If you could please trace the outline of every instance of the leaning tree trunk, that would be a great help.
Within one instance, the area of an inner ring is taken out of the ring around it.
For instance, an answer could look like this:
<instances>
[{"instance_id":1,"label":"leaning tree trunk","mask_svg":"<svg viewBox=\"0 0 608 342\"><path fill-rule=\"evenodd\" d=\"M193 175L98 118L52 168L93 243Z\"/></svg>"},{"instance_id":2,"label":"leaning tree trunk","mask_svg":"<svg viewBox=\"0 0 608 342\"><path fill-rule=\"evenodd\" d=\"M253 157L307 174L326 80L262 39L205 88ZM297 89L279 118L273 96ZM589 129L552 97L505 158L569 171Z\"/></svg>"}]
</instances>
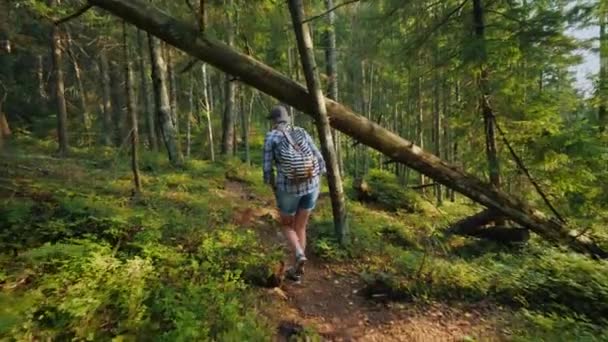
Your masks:
<instances>
[{"instance_id":1,"label":"leaning tree trunk","mask_svg":"<svg viewBox=\"0 0 608 342\"><path fill-rule=\"evenodd\" d=\"M58 153L61 157L65 157L69 152L69 147L67 127L67 112L65 96L64 79L62 65L62 58L61 35L57 25L53 25L51 35L51 46L52 52L54 88L57 111L57 132L59 147ZM57 4L57 0L49 0L48 3L49 7L55 7Z\"/></svg>"},{"instance_id":2,"label":"leaning tree trunk","mask_svg":"<svg viewBox=\"0 0 608 342\"><path fill-rule=\"evenodd\" d=\"M178 147L177 138L177 133L172 121L169 96L167 88L166 71L166 64L162 56L158 40L149 34L149 45L151 57L153 86L155 98L155 103L157 115L163 140L168 153L169 159L172 164L177 166L183 164L183 158L181 152Z\"/></svg>"},{"instance_id":3,"label":"leaning tree trunk","mask_svg":"<svg viewBox=\"0 0 608 342\"><path fill-rule=\"evenodd\" d=\"M131 131L130 129L131 147L131 164L134 180L134 191L135 195L139 195L141 192L141 183L138 164L138 152L139 138L136 102L134 94L134 84L132 66L127 41L128 36L126 22L123 20L123 52L125 59L125 91L126 95L127 111L130 121Z\"/></svg>"},{"instance_id":4,"label":"leaning tree trunk","mask_svg":"<svg viewBox=\"0 0 608 342\"><path fill-rule=\"evenodd\" d=\"M303 69L312 103L314 104L313 109L317 116L316 124L320 139L322 152L327 165L328 183L330 190L330 194L332 205L335 231L338 239L341 243L345 243L348 230L345 200L341 176L340 175L338 161L335 149L325 103L325 98L322 93L320 81L314 56L313 44L308 25L301 22L304 20L304 12L302 0L290 0L289 5L298 47L301 59Z\"/></svg>"},{"instance_id":5,"label":"leaning tree trunk","mask_svg":"<svg viewBox=\"0 0 608 342\"><path fill-rule=\"evenodd\" d=\"M403 163L415 170L491 209L531 230L551 242L565 245L578 252L586 253L599 258L608 258L608 252L596 243L586 234L581 234L580 230L556 221L528 204L498 189L425 151L415 144L376 124L339 103L326 99L326 108L332 126L362 143L375 149L397 162ZM250 85L263 92L310 115L315 119L319 117L306 89L265 64L249 56L242 54L223 43L200 33L198 28L172 17L140 0L87 0L90 4L98 6L159 37L181 50L210 64L227 73L238 76L240 81Z\"/></svg>"},{"instance_id":6,"label":"leaning tree trunk","mask_svg":"<svg viewBox=\"0 0 608 342\"><path fill-rule=\"evenodd\" d=\"M138 55L139 73L141 85L141 96L143 104L143 116L145 119L145 124L147 132L147 136L150 150L154 151L158 151L158 147L155 124L153 107L151 101L150 93L148 89L148 79L145 68L145 53L143 37L142 31L138 29L137 33Z\"/></svg>"}]
</instances>

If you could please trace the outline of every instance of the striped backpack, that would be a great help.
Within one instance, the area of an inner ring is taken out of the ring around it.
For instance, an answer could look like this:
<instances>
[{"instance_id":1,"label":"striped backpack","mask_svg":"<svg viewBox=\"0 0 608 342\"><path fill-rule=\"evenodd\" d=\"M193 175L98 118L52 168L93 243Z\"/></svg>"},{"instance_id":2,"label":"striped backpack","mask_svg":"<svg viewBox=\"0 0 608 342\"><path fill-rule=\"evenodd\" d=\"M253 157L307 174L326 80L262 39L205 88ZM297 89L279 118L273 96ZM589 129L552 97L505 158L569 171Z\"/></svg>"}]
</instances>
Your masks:
<instances>
[{"instance_id":1,"label":"striped backpack","mask_svg":"<svg viewBox=\"0 0 608 342\"><path fill-rule=\"evenodd\" d=\"M285 127L281 126L275 128L283 134L283 139L277 145L275 152L275 156L278 167L289 181L295 184L305 182L317 175L317 164L318 162L310 145L308 144L305 131L300 128L295 128L288 131Z\"/></svg>"}]
</instances>

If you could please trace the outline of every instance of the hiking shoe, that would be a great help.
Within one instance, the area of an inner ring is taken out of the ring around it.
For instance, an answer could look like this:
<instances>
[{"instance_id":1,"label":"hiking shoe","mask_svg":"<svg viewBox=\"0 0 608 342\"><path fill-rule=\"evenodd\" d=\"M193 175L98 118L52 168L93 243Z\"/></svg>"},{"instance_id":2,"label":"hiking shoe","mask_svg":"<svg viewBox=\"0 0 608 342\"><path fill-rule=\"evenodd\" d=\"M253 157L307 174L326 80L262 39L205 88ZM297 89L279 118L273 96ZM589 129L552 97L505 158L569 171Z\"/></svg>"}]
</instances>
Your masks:
<instances>
[{"instance_id":1,"label":"hiking shoe","mask_svg":"<svg viewBox=\"0 0 608 342\"><path fill-rule=\"evenodd\" d=\"M302 254L296 256L296 260L294 268L295 274L299 275L303 275L304 273L304 266L307 260L306 256Z\"/></svg>"},{"instance_id":2,"label":"hiking shoe","mask_svg":"<svg viewBox=\"0 0 608 342\"><path fill-rule=\"evenodd\" d=\"M297 273L295 268L293 267L289 267L285 272L285 278L299 284L300 282L301 284L301 275Z\"/></svg>"}]
</instances>

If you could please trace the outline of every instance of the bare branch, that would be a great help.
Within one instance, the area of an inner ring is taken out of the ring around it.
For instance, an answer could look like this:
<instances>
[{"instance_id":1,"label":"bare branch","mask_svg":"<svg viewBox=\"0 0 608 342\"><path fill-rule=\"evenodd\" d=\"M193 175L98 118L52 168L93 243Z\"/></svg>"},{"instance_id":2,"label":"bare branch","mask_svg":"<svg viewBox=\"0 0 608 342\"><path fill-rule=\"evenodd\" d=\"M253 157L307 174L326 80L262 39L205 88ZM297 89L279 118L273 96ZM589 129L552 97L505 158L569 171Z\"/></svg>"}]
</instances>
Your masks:
<instances>
[{"instance_id":1,"label":"bare branch","mask_svg":"<svg viewBox=\"0 0 608 342\"><path fill-rule=\"evenodd\" d=\"M187 72L193 68L200 60L196 58L192 58L180 71L180 74L186 73Z\"/></svg>"},{"instance_id":2,"label":"bare branch","mask_svg":"<svg viewBox=\"0 0 608 342\"><path fill-rule=\"evenodd\" d=\"M63 18L56 21L54 21L54 25L59 25L82 15L93 7L92 5L88 4L87 4L80 9L74 13L68 16Z\"/></svg>"},{"instance_id":3,"label":"bare branch","mask_svg":"<svg viewBox=\"0 0 608 342\"><path fill-rule=\"evenodd\" d=\"M341 7L358 2L364 0L348 0L331 8L328 10L312 17L306 19L302 21L302 24L318 19L336 10Z\"/></svg>"}]
</instances>

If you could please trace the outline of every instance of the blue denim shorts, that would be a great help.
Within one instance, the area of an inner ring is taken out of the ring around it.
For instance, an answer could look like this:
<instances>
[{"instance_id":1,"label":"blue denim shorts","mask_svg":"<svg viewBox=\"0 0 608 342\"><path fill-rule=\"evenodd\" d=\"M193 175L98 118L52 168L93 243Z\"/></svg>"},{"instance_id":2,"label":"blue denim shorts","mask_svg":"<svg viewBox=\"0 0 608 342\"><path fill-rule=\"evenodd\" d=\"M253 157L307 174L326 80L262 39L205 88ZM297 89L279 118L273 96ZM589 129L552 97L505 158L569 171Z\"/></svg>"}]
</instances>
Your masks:
<instances>
[{"instance_id":1,"label":"blue denim shorts","mask_svg":"<svg viewBox=\"0 0 608 342\"><path fill-rule=\"evenodd\" d=\"M298 210L308 210L310 211L314 209L319 195L319 189L318 189L308 194L300 196L295 195L282 191L277 191L275 196L279 210L283 215L294 216Z\"/></svg>"}]
</instances>

